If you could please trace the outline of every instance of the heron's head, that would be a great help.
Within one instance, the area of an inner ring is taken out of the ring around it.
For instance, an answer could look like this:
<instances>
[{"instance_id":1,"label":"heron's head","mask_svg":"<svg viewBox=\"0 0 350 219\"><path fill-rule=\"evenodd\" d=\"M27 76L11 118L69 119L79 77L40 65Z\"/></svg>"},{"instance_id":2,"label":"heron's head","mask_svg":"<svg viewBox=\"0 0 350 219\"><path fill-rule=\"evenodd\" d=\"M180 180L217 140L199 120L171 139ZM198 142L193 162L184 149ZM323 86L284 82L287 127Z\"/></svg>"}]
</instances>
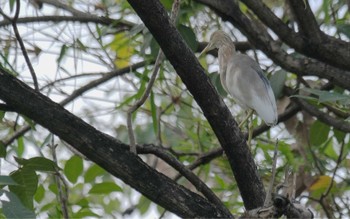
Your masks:
<instances>
[{"instance_id":1,"label":"heron's head","mask_svg":"<svg viewBox=\"0 0 350 219\"><path fill-rule=\"evenodd\" d=\"M206 52L216 48L220 49L221 47L226 46L234 46L234 45L229 35L224 32L225 31L217 30L211 35L210 40L208 44L203 50L200 55L200 56Z\"/></svg>"}]
</instances>

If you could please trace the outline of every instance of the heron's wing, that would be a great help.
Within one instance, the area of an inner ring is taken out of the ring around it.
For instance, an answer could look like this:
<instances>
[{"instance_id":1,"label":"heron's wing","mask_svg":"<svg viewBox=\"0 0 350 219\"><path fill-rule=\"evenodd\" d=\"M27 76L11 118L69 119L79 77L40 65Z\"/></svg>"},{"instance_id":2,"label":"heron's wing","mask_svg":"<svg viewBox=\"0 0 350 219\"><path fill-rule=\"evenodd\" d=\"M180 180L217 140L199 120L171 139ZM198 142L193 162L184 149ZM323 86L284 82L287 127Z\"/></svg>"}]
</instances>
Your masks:
<instances>
[{"instance_id":1,"label":"heron's wing","mask_svg":"<svg viewBox=\"0 0 350 219\"><path fill-rule=\"evenodd\" d=\"M247 56L240 54L236 54L232 59L227 68L226 79L226 86L229 92L241 105L246 106L255 110L260 117L269 125L275 124L277 121L277 114L276 103L274 95L272 89L268 80L259 66L254 60Z\"/></svg>"}]
</instances>

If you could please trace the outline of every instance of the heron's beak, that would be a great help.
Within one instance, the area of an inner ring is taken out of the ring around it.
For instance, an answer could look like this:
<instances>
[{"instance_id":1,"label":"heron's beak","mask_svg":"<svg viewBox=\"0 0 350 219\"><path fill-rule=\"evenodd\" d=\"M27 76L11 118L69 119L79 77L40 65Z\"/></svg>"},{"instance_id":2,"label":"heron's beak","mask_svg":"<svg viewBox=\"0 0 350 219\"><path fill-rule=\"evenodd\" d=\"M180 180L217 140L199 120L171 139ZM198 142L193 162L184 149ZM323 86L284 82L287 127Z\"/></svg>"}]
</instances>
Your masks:
<instances>
[{"instance_id":1,"label":"heron's beak","mask_svg":"<svg viewBox=\"0 0 350 219\"><path fill-rule=\"evenodd\" d=\"M208 43L208 44L202 51L198 57L198 58L202 56L204 54L210 50L211 44L212 43Z\"/></svg>"}]
</instances>

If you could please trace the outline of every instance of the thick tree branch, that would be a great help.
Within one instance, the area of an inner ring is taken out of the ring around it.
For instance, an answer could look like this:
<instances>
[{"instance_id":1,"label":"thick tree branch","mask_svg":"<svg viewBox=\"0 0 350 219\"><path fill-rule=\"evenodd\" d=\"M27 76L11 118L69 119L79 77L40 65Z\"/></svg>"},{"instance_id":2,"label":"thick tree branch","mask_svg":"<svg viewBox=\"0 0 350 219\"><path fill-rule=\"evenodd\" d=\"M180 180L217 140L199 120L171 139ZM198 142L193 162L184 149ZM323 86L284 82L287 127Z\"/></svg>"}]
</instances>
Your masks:
<instances>
[{"instance_id":1,"label":"thick tree branch","mask_svg":"<svg viewBox=\"0 0 350 219\"><path fill-rule=\"evenodd\" d=\"M289 0L289 3L297 21L299 28L299 32L306 37L308 41L316 41L320 46L322 33L321 30L320 31L319 26L307 0L306 0L302 2L293 0Z\"/></svg>"},{"instance_id":2,"label":"thick tree branch","mask_svg":"<svg viewBox=\"0 0 350 219\"><path fill-rule=\"evenodd\" d=\"M345 71L335 67L326 64L317 60L305 57L299 58L295 58L282 50L280 45L270 36L266 30L261 28L254 22L250 20L247 16L243 14L237 4L231 0L195 0L208 6L214 10L225 20L229 21L238 28L241 32L245 34L251 43L257 48L261 50L271 59L277 64L286 70L301 76L311 75L320 77L321 78L325 78L337 85L350 90L350 71Z\"/></svg>"},{"instance_id":3,"label":"thick tree branch","mask_svg":"<svg viewBox=\"0 0 350 219\"><path fill-rule=\"evenodd\" d=\"M171 23L166 11L158 0L127 0L131 5L158 42L164 53L200 107L215 133L228 158L246 208L252 209L262 205L265 197L264 187L258 174L256 166L244 138L230 112L204 72L198 61L177 30Z\"/></svg>"},{"instance_id":4,"label":"thick tree branch","mask_svg":"<svg viewBox=\"0 0 350 219\"><path fill-rule=\"evenodd\" d=\"M329 64L346 70L350 70L350 63L345 60L350 60L350 55L349 51L350 45L349 43L324 34L319 28L319 26L313 14L307 1L300 2L299 0L289 0L299 25L300 32L298 34L284 23L261 1L247 0L242 0L258 17L261 21L275 32L281 40L296 50L296 51L316 59L321 60Z\"/></svg>"},{"instance_id":5,"label":"thick tree branch","mask_svg":"<svg viewBox=\"0 0 350 219\"><path fill-rule=\"evenodd\" d=\"M35 91L28 86L11 75L4 69L0 67L0 98L18 112L30 118L64 140L87 157L105 169L109 172L137 190L154 202L182 217L228 217L232 216L221 211L202 197L176 184L170 179L151 168L140 159L129 152L129 146L124 144L113 138L105 134L100 132L66 110L60 105L55 103L45 96Z\"/></svg>"},{"instance_id":6,"label":"thick tree branch","mask_svg":"<svg viewBox=\"0 0 350 219\"><path fill-rule=\"evenodd\" d=\"M312 116L314 116L319 120L337 129L346 133L350 133L350 123L346 121L343 120L345 119L338 119L333 117L326 113L321 111L316 107L310 104L306 101L299 98L293 98L293 102L294 101L301 106L300 107Z\"/></svg>"},{"instance_id":7,"label":"thick tree branch","mask_svg":"<svg viewBox=\"0 0 350 219\"><path fill-rule=\"evenodd\" d=\"M13 107L9 106L6 104L0 103L0 111L15 111L15 109Z\"/></svg>"}]
</instances>

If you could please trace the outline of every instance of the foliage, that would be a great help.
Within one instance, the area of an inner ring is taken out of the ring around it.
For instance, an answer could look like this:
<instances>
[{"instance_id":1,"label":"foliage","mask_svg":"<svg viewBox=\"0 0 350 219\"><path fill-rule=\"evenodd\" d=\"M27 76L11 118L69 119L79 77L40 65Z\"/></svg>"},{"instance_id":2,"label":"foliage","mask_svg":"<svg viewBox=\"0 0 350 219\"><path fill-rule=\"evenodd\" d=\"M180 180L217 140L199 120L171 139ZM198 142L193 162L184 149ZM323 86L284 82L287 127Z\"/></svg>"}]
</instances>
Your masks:
<instances>
[{"instance_id":1,"label":"foliage","mask_svg":"<svg viewBox=\"0 0 350 219\"><path fill-rule=\"evenodd\" d=\"M91 125L129 144L126 116L131 106L143 95L150 80L159 46L151 34L138 18L126 0L102 0L98 1L68 1L67 7L60 7L60 3L43 2L42 8L33 1L22 3L20 16L23 20L20 31L32 64L39 80L41 92L57 102L64 103L66 109L81 117ZM43 217L58 218L65 217L61 206L66 205L71 218L98 217L146 216L150 214L161 215L167 209L155 208L152 202L86 158L30 119L13 111L0 109L0 149L1 169L0 184L1 216L9 218ZM277 182L282 182L285 170L290 168L298 174L299 192L297 199L309 207L319 217L349 215L349 158L350 140L349 134L334 126L310 115L305 111L301 111L253 139L250 148L258 167L259 174L267 186L271 178L272 158L275 142L279 138L279 153ZM177 75L169 62L165 60L161 64L159 73L148 99L133 115L132 120L138 145L149 144L158 146L185 165L200 163L192 171L212 189L233 214L240 214L245 210L227 160L224 156L215 156L206 163L201 163L200 158L217 150L220 146L214 132L190 93ZM350 102L349 90L336 85L326 90L322 88L328 81L324 79L312 77L301 80L294 72L283 69L259 51L249 49L248 54L257 57L263 69L267 72L278 102L280 114L292 106L294 97L302 100L349 126L350 114L349 108ZM176 27L193 52L198 52L202 42L207 41L214 30L221 29L230 32L239 41L245 42L246 38L228 22L223 21L216 13L197 1L183 0ZM349 41L350 35L349 13L345 1L334 1L324 0L314 7L315 15L323 31L340 39ZM0 65L31 86L33 81L16 42L11 25L0 22ZM222 89L217 71L217 59L209 56L199 60L208 71L208 75L238 122L246 115ZM192 185L181 176L177 178L177 171L160 158L149 154L140 155L147 164L192 190ZM264 1L273 11L282 13L283 20L292 20L287 9L277 1ZM98 83L104 76L144 61L141 67L116 75L103 83ZM16 1L1 1L0 6L6 14L13 16ZM113 22L84 21L84 16L95 18L101 16L113 19ZM164 6L170 14L173 0L161 0ZM253 116L251 122L255 128L263 124L259 117ZM247 16L252 14L243 2L240 8ZM53 14L63 20L52 22L48 16ZM76 18L78 22L63 19L67 14ZM28 17L43 18L44 22L31 21ZM82 93L75 93L80 89L87 89ZM26 129L31 129L23 134L17 134ZM81 15L72 9L80 10ZM294 91L288 93L288 87Z\"/></svg>"}]
</instances>

